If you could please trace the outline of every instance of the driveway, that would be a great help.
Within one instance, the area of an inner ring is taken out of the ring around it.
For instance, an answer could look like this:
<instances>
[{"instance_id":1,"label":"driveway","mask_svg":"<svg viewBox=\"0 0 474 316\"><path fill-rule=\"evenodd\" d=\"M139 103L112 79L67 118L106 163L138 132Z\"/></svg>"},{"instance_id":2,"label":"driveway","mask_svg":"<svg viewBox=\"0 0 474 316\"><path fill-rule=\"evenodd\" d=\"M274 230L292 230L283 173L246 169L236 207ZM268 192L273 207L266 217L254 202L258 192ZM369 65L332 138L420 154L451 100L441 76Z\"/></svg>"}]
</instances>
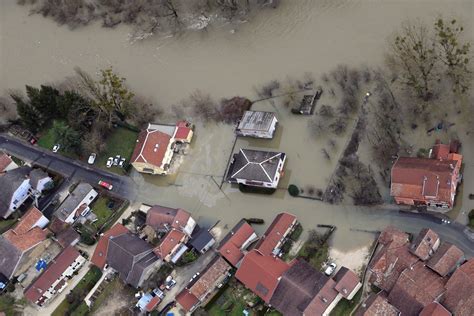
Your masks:
<instances>
[{"instance_id":1,"label":"driveway","mask_svg":"<svg viewBox=\"0 0 474 316\"><path fill-rule=\"evenodd\" d=\"M29 163L35 165L42 167L57 173L66 178L66 181L83 181L88 183L97 188L99 180L103 180L113 185L113 190L108 192L111 195L123 199L134 200L136 196L135 184L129 177L113 174L79 161L71 159L42 148L27 143L1 133L0 138L0 149Z\"/></svg>"}]
</instances>

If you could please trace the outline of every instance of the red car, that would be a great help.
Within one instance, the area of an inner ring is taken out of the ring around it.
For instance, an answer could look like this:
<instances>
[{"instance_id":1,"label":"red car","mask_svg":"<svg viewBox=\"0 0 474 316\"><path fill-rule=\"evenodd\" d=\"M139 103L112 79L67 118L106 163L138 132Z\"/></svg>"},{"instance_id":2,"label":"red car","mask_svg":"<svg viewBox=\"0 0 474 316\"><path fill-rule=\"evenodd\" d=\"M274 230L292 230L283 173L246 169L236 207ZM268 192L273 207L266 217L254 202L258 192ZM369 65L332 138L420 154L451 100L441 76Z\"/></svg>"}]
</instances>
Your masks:
<instances>
[{"instance_id":1,"label":"red car","mask_svg":"<svg viewBox=\"0 0 474 316\"><path fill-rule=\"evenodd\" d=\"M109 190L112 190L113 189L113 185L101 180L101 181L98 182L99 185Z\"/></svg>"}]
</instances>

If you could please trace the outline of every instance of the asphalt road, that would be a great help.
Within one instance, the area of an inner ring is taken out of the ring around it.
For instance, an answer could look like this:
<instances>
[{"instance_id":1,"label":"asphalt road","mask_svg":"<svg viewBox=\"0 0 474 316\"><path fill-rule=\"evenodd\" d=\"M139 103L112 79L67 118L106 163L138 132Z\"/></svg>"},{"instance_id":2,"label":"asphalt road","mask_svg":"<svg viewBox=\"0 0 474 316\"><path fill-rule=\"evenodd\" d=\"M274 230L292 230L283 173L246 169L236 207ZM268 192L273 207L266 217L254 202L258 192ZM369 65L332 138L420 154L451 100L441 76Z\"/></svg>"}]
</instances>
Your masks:
<instances>
[{"instance_id":1,"label":"asphalt road","mask_svg":"<svg viewBox=\"0 0 474 316\"><path fill-rule=\"evenodd\" d=\"M96 188L102 188L98 186L99 179L105 181L113 185L113 190L107 192L114 197L130 200L134 200L136 196L135 185L131 178L124 176L120 176L100 169L82 162L75 160L69 158L42 148L34 146L4 134L0 134L0 149L29 163L48 169L61 175L68 181L76 182L79 181L87 182Z\"/></svg>"}]
</instances>

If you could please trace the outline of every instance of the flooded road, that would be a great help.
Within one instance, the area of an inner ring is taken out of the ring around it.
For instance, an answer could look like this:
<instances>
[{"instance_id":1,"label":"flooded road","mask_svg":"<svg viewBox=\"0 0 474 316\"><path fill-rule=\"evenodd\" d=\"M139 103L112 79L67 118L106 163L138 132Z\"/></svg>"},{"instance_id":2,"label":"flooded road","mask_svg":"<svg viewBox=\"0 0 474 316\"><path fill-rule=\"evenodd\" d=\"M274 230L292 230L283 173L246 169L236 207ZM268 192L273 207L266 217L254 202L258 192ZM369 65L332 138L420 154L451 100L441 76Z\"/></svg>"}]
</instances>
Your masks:
<instances>
[{"instance_id":1,"label":"flooded road","mask_svg":"<svg viewBox=\"0 0 474 316\"><path fill-rule=\"evenodd\" d=\"M460 18L467 29L472 31L474 4L471 0L437 1L307 0L286 0L276 10L266 10L249 22L241 25L233 33L231 25L204 32L188 33L176 38L151 38L141 42L130 43L128 36L130 30L126 25L108 30L97 24L72 31L38 15L29 16L27 8L16 5L14 0L4 0L0 4L0 92L4 93L9 89L22 89L25 84L36 85L60 81L72 74L75 65L91 73L110 65L124 76L133 90L169 110L171 106L197 89L208 92L217 99L238 95L256 99L254 87L270 80L302 75L306 72L312 72L316 78L340 64L358 65L365 64L376 66L382 63L389 35L407 18L431 19L438 14L454 15ZM245 194L226 184L219 189L234 139L232 126L197 123L196 135L191 152L185 159L177 176L162 178L131 174L139 189L138 200L148 203L185 208L194 214L202 225L210 225L219 220L223 233L243 217L262 217L268 222L279 212L288 211L297 215L306 230L320 224L336 224L338 228L332 242L337 249L344 251L365 246L373 239L373 234L357 233L350 229L377 230L388 224L399 224L408 229L419 228L408 220L402 220L383 211L357 208L351 205L333 206L314 201L291 197L282 189L272 196ZM335 160L325 161L320 154L325 144L310 137L304 118L291 116L278 106L280 125L274 141L239 140L236 147L250 147L286 151L289 156L285 176L279 186L284 187L291 183L323 188L332 172ZM256 108L271 109L271 103L257 103ZM343 136L337 142L335 157L345 141Z\"/></svg>"}]
</instances>

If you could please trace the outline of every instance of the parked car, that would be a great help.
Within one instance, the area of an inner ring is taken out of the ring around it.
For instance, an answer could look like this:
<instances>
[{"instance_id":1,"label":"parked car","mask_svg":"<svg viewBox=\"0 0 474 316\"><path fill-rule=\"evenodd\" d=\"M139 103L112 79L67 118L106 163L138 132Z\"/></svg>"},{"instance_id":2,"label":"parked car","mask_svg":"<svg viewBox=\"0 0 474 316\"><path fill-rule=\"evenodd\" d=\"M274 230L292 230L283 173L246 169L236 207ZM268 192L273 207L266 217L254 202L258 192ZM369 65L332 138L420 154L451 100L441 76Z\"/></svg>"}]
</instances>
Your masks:
<instances>
[{"instance_id":1,"label":"parked car","mask_svg":"<svg viewBox=\"0 0 474 316\"><path fill-rule=\"evenodd\" d=\"M175 280L170 276L168 276L166 280L165 285L166 290L170 290L172 288L176 285L177 281Z\"/></svg>"},{"instance_id":2,"label":"parked car","mask_svg":"<svg viewBox=\"0 0 474 316\"><path fill-rule=\"evenodd\" d=\"M119 167L123 168L126 160L125 158L121 158L118 164Z\"/></svg>"},{"instance_id":3,"label":"parked car","mask_svg":"<svg viewBox=\"0 0 474 316\"><path fill-rule=\"evenodd\" d=\"M328 276L331 276L334 272L337 266L335 263L331 263L327 265L325 271L324 269L324 273Z\"/></svg>"},{"instance_id":4,"label":"parked car","mask_svg":"<svg viewBox=\"0 0 474 316\"><path fill-rule=\"evenodd\" d=\"M113 157L109 157L106 163L106 167L108 168L111 168L113 164Z\"/></svg>"},{"instance_id":5,"label":"parked car","mask_svg":"<svg viewBox=\"0 0 474 316\"><path fill-rule=\"evenodd\" d=\"M116 166L119 164L121 157L120 155L116 155L114 159L113 157L113 165Z\"/></svg>"},{"instance_id":6,"label":"parked car","mask_svg":"<svg viewBox=\"0 0 474 316\"><path fill-rule=\"evenodd\" d=\"M59 145L61 144L55 144L52 149L53 152L56 153L58 152L61 146Z\"/></svg>"},{"instance_id":7,"label":"parked car","mask_svg":"<svg viewBox=\"0 0 474 316\"><path fill-rule=\"evenodd\" d=\"M109 182L106 182L101 180L97 183L101 186L109 190L112 190L113 189L113 185L108 183Z\"/></svg>"},{"instance_id":8,"label":"parked car","mask_svg":"<svg viewBox=\"0 0 474 316\"><path fill-rule=\"evenodd\" d=\"M90 165L94 164L95 160L97 156L96 153L91 153L91 154L88 159L88 164L92 164Z\"/></svg>"}]
</instances>

